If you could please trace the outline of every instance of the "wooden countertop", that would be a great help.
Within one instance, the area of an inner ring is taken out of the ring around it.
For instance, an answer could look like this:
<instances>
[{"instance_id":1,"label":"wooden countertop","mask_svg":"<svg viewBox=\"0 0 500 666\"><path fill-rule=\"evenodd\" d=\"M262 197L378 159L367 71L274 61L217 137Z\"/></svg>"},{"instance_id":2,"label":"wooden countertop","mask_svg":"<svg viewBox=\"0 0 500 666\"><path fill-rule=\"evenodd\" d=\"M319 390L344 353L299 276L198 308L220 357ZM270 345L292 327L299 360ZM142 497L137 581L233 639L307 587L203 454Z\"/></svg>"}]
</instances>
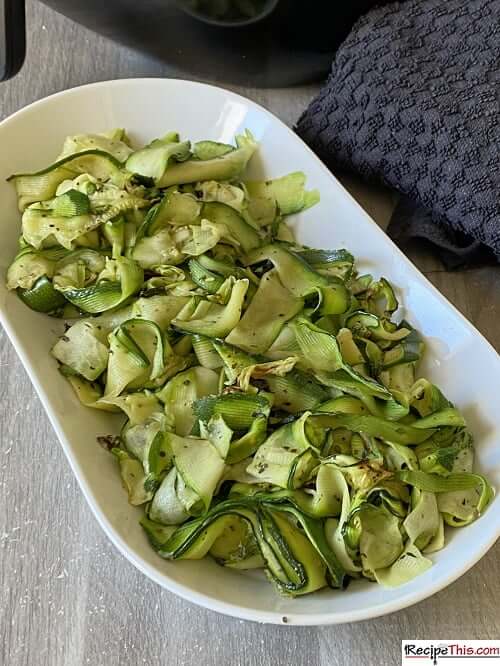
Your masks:
<instances>
[{"instance_id":1,"label":"wooden countertop","mask_svg":"<svg viewBox=\"0 0 500 666\"><path fill-rule=\"evenodd\" d=\"M311 666L400 664L401 639L498 638L500 634L500 542L470 572L441 593L409 609L379 619L343 626L311 628L263 626L218 615L187 603L148 580L115 550L96 522L81 493L35 392L4 332L0 331L0 635L0 663L6 666L128 666L164 664L171 666L293 666L307 664ZM13 81L0 85L0 115L1 119L32 101L62 89L97 80L149 75L168 76L168 67L89 32L39 4L28 1L28 56L23 70ZM431 253L421 248L412 250L411 258L446 296L471 320L499 351L500 347L500 269L491 266L459 273L447 273ZM316 85L278 91L231 87L269 108L290 125L317 89ZM383 225L390 215L393 200L385 191L365 187L348 177L344 182L376 220Z\"/></svg>"}]
</instances>

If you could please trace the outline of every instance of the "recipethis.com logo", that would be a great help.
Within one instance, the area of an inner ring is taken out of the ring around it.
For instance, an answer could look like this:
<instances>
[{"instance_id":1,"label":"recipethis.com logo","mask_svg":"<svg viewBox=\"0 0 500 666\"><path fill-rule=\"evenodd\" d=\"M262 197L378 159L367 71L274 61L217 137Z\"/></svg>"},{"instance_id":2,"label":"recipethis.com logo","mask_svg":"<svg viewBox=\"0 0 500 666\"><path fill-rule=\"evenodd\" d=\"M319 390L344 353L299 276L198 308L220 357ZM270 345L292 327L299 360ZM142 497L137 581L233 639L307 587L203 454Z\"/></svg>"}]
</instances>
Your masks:
<instances>
[{"instance_id":1,"label":"recipethis.com logo","mask_svg":"<svg viewBox=\"0 0 500 666\"><path fill-rule=\"evenodd\" d=\"M448 640L444 641L418 640L403 640L402 645L402 666L457 666L473 666L479 664L483 666L491 666L500 665L500 640Z\"/></svg>"}]
</instances>

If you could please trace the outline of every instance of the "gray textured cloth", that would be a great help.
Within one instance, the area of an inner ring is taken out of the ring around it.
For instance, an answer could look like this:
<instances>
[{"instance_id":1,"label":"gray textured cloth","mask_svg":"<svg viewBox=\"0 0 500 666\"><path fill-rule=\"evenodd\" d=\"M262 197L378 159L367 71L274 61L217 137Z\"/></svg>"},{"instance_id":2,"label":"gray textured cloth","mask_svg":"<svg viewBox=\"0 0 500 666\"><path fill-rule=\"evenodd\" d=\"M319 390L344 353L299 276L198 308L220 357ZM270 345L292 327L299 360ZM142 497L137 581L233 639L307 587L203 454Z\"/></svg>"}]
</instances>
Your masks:
<instances>
[{"instance_id":1,"label":"gray textured cloth","mask_svg":"<svg viewBox=\"0 0 500 666\"><path fill-rule=\"evenodd\" d=\"M441 248L443 259L453 265L493 256L500 259L500 0L409 0L376 8L360 19L338 51L327 82L297 123L296 130L329 166L352 170L369 180L381 180L404 194L388 231L400 243L414 237L425 238Z\"/></svg>"}]
</instances>

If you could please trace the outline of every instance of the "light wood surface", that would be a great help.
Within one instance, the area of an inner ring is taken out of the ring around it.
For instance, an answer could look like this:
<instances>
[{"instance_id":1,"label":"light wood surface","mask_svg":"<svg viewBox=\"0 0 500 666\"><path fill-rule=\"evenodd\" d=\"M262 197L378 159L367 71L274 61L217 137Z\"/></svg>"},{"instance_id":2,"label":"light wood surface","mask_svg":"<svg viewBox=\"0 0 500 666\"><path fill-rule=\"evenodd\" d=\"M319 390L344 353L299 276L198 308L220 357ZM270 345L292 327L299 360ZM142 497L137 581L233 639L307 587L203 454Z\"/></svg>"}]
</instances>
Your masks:
<instances>
[{"instance_id":1,"label":"light wood surface","mask_svg":"<svg viewBox=\"0 0 500 666\"><path fill-rule=\"evenodd\" d=\"M309 628L262 626L221 616L194 606L161 589L133 568L110 544L88 508L33 389L5 334L0 332L0 664L6 666L127 666L165 664L169 666L262 666L400 664L400 639L498 638L500 634L500 542L470 572L446 590L409 609L374 621L335 627ZM21 74L11 82L0 85L0 117L4 117L36 99L65 88L97 80L148 75L168 76L168 67L94 35L36 3L28 2L29 53ZM500 271L493 267L448 274L425 249L414 249L411 257L439 288L500 350ZM291 90L239 90L292 124L318 87L309 86ZM350 177L344 181L365 207L383 225L391 211L391 198L379 189L363 187Z\"/></svg>"}]
</instances>

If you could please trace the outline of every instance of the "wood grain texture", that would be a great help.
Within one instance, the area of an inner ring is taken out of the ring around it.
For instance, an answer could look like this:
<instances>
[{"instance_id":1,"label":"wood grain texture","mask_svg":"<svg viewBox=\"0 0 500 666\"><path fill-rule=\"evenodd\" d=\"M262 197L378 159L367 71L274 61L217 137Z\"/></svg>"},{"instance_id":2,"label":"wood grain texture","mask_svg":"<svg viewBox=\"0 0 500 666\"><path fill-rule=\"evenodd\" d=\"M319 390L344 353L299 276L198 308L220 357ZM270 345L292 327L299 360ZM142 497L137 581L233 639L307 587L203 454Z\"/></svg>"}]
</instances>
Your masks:
<instances>
[{"instance_id":1,"label":"wood grain texture","mask_svg":"<svg viewBox=\"0 0 500 666\"><path fill-rule=\"evenodd\" d=\"M376 620L336 627L308 628L263 626L228 618L196 607L159 588L136 570L110 545L87 506L36 395L4 332L0 332L0 652L0 664L7 666L135 666L140 664L261 666L398 664L401 638L498 638L500 631L498 600L500 593L500 543L475 567L450 588L410 609ZM16 80L0 86L0 117L4 117L35 99L65 88L97 80L145 75L168 76L167 66L109 42L77 26L40 5L28 1L29 49L26 65ZM484 268L457 274L447 273L423 248L412 250L411 256L437 286L500 350L500 271L496 268ZM289 90L265 90L247 89L241 91L291 124L316 90L315 85ZM389 194L361 186L349 177L344 183L382 225L392 210Z\"/></svg>"}]
</instances>

